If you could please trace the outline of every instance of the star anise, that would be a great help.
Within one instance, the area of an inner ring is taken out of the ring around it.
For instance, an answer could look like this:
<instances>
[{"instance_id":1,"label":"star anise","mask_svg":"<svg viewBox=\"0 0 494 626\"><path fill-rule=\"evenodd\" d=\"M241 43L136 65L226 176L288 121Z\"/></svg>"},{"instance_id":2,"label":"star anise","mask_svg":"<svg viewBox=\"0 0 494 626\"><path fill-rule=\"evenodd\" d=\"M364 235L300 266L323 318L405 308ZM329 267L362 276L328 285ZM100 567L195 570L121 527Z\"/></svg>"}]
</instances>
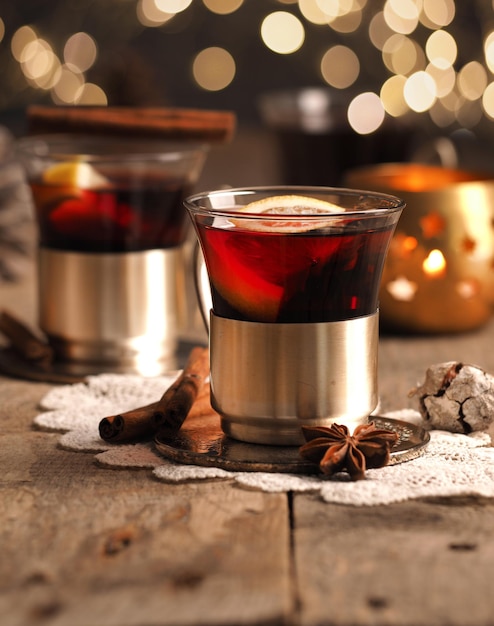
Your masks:
<instances>
[{"instance_id":1,"label":"star anise","mask_svg":"<svg viewBox=\"0 0 494 626\"><path fill-rule=\"evenodd\" d=\"M346 425L332 424L330 428L321 426L311 427L302 427L303 433L307 443L302 446L299 451L301 456L313 463L317 463L324 474L330 476L338 472L346 470L349 474L352 480L360 480L364 478L366 469L382 467L389 462L391 446L398 440L398 433L389 430L379 429L372 423L357 426L351 435Z\"/></svg>"}]
</instances>

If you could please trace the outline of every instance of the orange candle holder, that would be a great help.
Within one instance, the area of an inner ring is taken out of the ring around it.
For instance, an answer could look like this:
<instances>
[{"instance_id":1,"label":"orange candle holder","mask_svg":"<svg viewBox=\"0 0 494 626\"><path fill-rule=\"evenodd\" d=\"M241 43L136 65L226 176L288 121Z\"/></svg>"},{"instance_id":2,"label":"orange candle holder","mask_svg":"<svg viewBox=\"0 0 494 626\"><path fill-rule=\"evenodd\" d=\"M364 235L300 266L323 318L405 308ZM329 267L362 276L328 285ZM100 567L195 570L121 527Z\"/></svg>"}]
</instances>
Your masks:
<instances>
[{"instance_id":1,"label":"orange candle holder","mask_svg":"<svg viewBox=\"0 0 494 626\"><path fill-rule=\"evenodd\" d=\"M356 188L388 192L403 199L407 205L400 219L390 246L383 274L380 293L380 317L383 330L420 333L453 333L471 330L481 326L490 318L494 300L494 179L484 174L413 163L369 166L348 172L346 185Z\"/></svg>"}]
</instances>

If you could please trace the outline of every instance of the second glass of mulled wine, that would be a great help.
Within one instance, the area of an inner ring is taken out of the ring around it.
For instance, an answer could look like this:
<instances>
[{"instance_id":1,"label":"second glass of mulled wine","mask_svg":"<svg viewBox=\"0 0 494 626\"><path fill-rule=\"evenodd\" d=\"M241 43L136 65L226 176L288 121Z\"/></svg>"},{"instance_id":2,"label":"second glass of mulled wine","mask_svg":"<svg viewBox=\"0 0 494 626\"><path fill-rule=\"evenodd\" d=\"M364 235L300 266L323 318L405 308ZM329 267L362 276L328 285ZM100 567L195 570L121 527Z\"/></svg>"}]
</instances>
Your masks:
<instances>
[{"instance_id":1,"label":"second glass of mulled wine","mask_svg":"<svg viewBox=\"0 0 494 626\"><path fill-rule=\"evenodd\" d=\"M147 140L54 135L24 138L17 147L32 191L39 235L39 323L55 350L57 360L73 372L124 371L155 375L174 366L180 317L184 314L184 272L183 245L186 239L188 222L182 201L190 192L201 171L207 151L206 146Z\"/></svg>"}]
</instances>

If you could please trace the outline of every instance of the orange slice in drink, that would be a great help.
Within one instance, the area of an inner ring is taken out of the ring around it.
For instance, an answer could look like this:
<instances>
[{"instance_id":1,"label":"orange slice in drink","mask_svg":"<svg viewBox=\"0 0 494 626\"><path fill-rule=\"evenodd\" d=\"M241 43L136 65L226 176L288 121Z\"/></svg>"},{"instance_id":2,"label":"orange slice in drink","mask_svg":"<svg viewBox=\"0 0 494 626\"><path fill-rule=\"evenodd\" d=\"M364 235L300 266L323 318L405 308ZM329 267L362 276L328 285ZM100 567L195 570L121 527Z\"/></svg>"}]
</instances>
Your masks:
<instances>
[{"instance_id":1,"label":"orange slice in drink","mask_svg":"<svg viewBox=\"0 0 494 626\"><path fill-rule=\"evenodd\" d=\"M234 228L214 229L207 235L212 256L215 260L212 269L213 281L218 292L238 311L252 321L272 322L277 319L282 302L293 293L323 255L330 254L334 244L325 237L304 237L305 233L341 221L340 216L331 218L331 214L341 213L343 209L331 203L313 198L293 195L269 197L249 204L239 209L239 217L228 218L228 222L233 223ZM303 235L295 242L287 239L298 235ZM285 219L288 214L291 219Z\"/></svg>"},{"instance_id":2,"label":"orange slice in drink","mask_svg":"<svg viewBox=\"0 0 494 626\"><path fill-rule=\"evenodd\" d=\"M67 199L74 199L82 196L83 190L108 187L109 181L95 170L92 166L86 163L74 161L75 162L58 163L49 168L43 173L42 182L32 182L32 188L36 204L42 209L50 208Z\"/></svg>"},{"instance_id":3,"label":"orange slice in drink","mask_svg":"<svg viewBox=\"0 0 494 626\"><path fill-rule=\"evenodd\" d=\"M268 197L252 202L237 210L241 214L274 216L270 219L266 218L260 219L253 217L246 217L230 220L236 225L243 228L260 232L270 232L291 233L311 231L335 223L335 219L328 216L337 213L342 213L345 209L328 201L308 196L290 195ZM286 219L292 215L294 219ZM321 219L315 219L319 215Z\"/></svg>"},{"instance_id":4,"label":"orange slice in drink","mask_svg":"<svg viewBox=\"0 0 494 626\"><path fill-rule=\"evenodd\" d=\"M79 189L93 189L108 186L109 180L103 176L93 167L87 163L79 161L57 163L46 170L43 175L43 182L48 185L58 186L59 185L71 187Z\"/></svg>"}]
</instances>

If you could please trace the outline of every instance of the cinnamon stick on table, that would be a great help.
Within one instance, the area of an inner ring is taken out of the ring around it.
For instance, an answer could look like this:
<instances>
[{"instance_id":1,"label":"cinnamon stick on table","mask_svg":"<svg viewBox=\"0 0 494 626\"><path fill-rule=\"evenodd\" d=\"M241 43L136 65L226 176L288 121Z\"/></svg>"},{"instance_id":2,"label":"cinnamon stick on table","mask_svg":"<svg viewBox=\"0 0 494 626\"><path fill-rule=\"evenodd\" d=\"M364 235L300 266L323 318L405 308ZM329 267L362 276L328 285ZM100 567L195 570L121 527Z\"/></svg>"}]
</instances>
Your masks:
<instances>
[{"instance_id":1,"label":"cinnamon stick on table","mask_svg":"<svg viewBox=\"0 0 494 626\"><path fill-rule=\"evenodd\" d=\"M44 368L48 367L52 362L53 358L53 350L51 346L40 338L27 326L5 309L0 312L0 331L10 342L12 348L24 359L32 363Z\"/></svg>"},{"instance_id":2,"label":"cinnamon stick on table","mask_svg":"<svg viewBox=\"0 0 494 626\"><path fill-rule=\"evenodd\" d=\"M178 431L191 410L203 411L212 410L209 401L209 384L205 384L209 371L209 352L207 348L196 347L191 352L183 371L157 402L116 415L103 418L99 425L99 432L102 439L109 442L121 443L154 436L159 430L171 434Z\"/></svg>"},{"instance_id":3,"label":"cinnamon stick on table","mask_svg":"<svg viewBox=\"0 0 494 626\"><path fill-rule=\"evenodd\" d=\"M236 125L236 115L231 111L173 108L78 106L54 106L34 105L27 108L28 131L30 135L46 133L70 133L87 135L91 134L162 139L177 139L200 140L210 142L228 142L233 136Z\"/></svg>"}]
</instances>

